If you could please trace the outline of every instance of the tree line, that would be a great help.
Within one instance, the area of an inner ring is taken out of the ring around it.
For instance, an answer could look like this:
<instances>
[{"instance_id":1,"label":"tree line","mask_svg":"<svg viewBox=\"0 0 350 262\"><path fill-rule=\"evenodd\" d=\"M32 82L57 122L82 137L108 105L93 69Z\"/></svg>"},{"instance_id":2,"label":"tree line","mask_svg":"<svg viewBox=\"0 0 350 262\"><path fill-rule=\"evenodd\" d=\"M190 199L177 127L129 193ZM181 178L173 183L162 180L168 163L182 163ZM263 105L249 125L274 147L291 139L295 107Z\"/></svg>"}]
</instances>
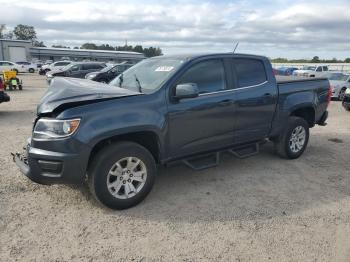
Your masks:
<instances>
[{"instance_id":1,"label":"tree line","mask_svg":"<svg viewBox=\"0 0 350 262\"><path fill-rule=\"evenodd\" d=\"M10 39L23 40L27 40L32 42L33 46L40 47L46 47L43 41L39 41L34 27L27 25L19 24L11 31L6 30L6 25L2 24L0 26L0 39ZM163 54L161 48L157 47L144 47L141 45L136 45L134 46L125 44L124 46L114 46L107 44L97 45L93 43L85 43L79 47L77 46L73 47L73 49L80 49L99 50L122 51L130 51L142 53L147 57L159 56ZM71 47L62 45L52 45L51 48L64 48L71 49Z\"/></svg>"}]
</instances>

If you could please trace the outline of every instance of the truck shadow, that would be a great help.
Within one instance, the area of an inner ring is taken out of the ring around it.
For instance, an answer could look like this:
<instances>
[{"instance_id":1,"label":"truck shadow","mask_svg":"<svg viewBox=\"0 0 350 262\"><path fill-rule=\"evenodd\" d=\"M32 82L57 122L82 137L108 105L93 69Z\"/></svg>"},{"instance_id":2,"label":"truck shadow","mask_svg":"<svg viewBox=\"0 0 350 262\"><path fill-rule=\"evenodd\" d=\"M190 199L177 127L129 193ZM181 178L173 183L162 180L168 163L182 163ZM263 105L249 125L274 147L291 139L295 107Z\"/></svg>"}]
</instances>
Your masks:
<instances>
[{"instance_id":1,"label":"truck shadow","mask_svg":"<svg viewBox=\"0 0 350 262\"><path fill-rule=\"evenodd\" d=\"M269 219L294 214L347 197L350 193L350 178L346 173L349 168L349 163L343 163L343 169L341 169L341 158L328 158L333 150L315 143L308 148L303 157L297 160L284 160L275 155L272 144L268 143L263 148L261 153L254 157L242 160L236 159L230 156L223 156L220 166L199 172L190 170L183 166L176 166L169 168L162 168L154 188L145 201L133 208L120 212L105 209L112 213L116 212L122 217L136 217L147 220L192 221L207 221Z\"/></svg>"}]
</instances>

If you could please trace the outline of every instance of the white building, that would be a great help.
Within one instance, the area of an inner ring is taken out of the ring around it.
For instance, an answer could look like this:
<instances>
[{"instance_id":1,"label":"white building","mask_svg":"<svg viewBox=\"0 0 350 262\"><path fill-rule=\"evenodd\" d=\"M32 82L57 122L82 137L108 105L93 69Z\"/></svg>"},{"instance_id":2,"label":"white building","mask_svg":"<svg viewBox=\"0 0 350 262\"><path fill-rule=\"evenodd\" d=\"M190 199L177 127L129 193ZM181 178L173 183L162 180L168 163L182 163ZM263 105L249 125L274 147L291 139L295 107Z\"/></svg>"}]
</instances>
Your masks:
<instances>
[{"instance_id":1,"label":"white building","mask_svg":"<svg viewBox=\"0 0 350 262\"><path fill-rule=\"evenodd\" d=\"M125 61L132 63L136 63L145 58L145 57L142 53L121 51L94 50L80 49L53 48L39 47L33 47L31 41L0 39L0 60L5 60L14 62L21 61L28 61L39 60L43 61L50 60L56 61L64 59L69 59L75 61L89 60L94 61L102 61L107 62L109 61L118 63Z\"/></svg>"}]
</instances>

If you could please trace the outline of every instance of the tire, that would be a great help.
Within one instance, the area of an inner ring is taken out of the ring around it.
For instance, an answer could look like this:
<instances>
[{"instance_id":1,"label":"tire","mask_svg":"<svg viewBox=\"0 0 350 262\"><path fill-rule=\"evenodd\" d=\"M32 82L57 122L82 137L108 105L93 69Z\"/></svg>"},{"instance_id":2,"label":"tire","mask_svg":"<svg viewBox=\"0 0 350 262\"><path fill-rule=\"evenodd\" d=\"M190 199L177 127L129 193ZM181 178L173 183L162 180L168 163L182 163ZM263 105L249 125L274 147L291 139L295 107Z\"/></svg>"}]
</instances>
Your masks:
<instances>
[{"instance_id":1,"label":"tire","mask_svg":"<svg viewBox=\"0 0 350 262\"><path fill-rule=\"evenodd\" d=\"M342 88L339 93L338 98L339 101L342 101L344 98L345 93L346 89L347 88Z\"/></svg>"},{"instance_id":2,"label":"tire","mask_svg":"<svg viewBox=\"0 0 350 262\"><path fill-rule=\"evenodd\" d=\"M343 106L346 111L350 111L350 107L343 105Z\"/></svg>"},{"instance_id":3,"label":"tire","mask_svg":"<svg viewBox=\"0 0 350 262\"><path fill-rule=\"evenodd\" d=\"M290 159L294 159L298 158L302 155L306 148L308 143L309 137L309 126L306 120L302 118L298 117L289 117L287 126L280 136L274 141L275 145L276 153L283 158ZM304 138L302 140L302 134L304 134Z\"/></svg>"},{"instance_id":4,"label":"tire","mask_svg":"<svg viewBox=\"0 0 350 262\"><path fill-rule=\"evenodd\" d=\"M34 73L36 71L32 68L29 68L29 73Z\"/></svg>"},{"instance_id":5,"label":"tire","mask_svg":"<svg viewBox=\"0 0 350 262\"><path fill-rule=\"evenodd\" d=\"M110 145L97 153L93 160L88 172L88 182L91 192L100 203L112 209L119 210L126 209L134 206L144 200L151 190L155 181L157 170L155 161L151 153L145 147L133 142L119 142ZM129 166L135 165L133 169ZM134 190L138 191L136 194ZM139 164L136 163L140 160Z\"/></svg>"}]
</instances>

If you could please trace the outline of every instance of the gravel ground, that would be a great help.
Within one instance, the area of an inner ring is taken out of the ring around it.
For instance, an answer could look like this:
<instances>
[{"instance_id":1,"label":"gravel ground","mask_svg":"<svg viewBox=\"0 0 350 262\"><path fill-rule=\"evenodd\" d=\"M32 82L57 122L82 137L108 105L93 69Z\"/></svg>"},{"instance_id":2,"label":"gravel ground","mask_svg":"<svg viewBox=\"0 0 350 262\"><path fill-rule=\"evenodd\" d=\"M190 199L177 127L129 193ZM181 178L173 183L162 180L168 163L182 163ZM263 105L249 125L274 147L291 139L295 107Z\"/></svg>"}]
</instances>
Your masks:
<instances>
[{"instance_id":1,"label":"gravel ground","mask_svg":"<svg viewBox=\"0 0 350 262\"><path fill-rule=\"evenodd\" d=\"M0 261L217 261L350 261L350 149L350 113L343 110L339 102L333 102L330 107L329 126L312 128L309 147L301 158L293 161L283 160L274 155L272 144L266 144L259 155L245 160L240 160L226 156L219 167L197 172L178 166L160 170L158 179L152 192L140 205L125 211L113 211L99 206L89 193L86 185L74 186L57 185L45 186L34 184L21 174L11 159L10 153L21 149L30 133L36 105L46 89L44 77L36 75L20 75L24 82L24 90L9 92L12 102L0 104L1 135L0 143Z\"/></svg>"}]
</instances>

